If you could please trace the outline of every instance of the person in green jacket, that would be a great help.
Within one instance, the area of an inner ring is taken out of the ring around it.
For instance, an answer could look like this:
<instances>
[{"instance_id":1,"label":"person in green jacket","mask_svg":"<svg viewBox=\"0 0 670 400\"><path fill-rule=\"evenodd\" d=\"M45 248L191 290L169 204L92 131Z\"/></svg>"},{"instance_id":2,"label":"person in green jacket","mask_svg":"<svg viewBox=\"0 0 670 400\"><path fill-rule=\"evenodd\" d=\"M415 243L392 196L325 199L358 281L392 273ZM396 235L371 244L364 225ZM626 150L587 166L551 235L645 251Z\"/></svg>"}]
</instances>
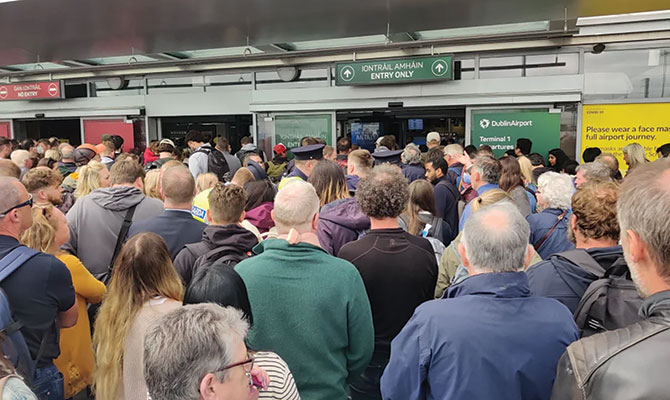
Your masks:
<instances>
[{"instance_id":1,"label":"person in green jacket","mask_svg":"<svg viewBox=\"0 0 670 400\"><path fill-rule=\"evenodd\" d=\"M347 383L358 378L371 359L374 347L374 332L370 305L361 276L351 263L332 256L320 248L316 233L318 217L319 199L312 185L299 179L288 184L278 192L272 214L279 234L278 238L264 241L253 249L257 255L241 262L234 267L246 285L253 315L254 322L247 339L250 348L273 351L286 361L294 377L302 400L347 400Z\"/></svg>"}]
</instances>

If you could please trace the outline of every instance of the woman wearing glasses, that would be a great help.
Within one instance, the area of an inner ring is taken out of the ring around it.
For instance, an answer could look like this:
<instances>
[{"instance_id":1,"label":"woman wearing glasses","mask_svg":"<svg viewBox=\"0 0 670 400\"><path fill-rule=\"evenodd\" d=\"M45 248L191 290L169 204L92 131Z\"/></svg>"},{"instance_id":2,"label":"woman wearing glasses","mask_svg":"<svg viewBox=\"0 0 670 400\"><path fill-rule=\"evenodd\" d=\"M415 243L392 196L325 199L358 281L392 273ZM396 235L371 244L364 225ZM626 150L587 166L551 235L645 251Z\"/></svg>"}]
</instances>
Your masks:
<instances>
[{"instance_id":1,"label":"woman wearing glasses","mask_svg":"<svg viewBox=\"0 0 670 400\"><path fill-rule=\"evenodd\" d=\"M159 317L181 306L184 291L182 281L174 268L164 240L154 233L143 233L133 237L124 245L114 265L107 294L100 309L95 325L93 343L97 361L97 368L94 374L94 392L97 400L111 400L128 399L147 400L147 389L143 372L143 342L146 331Z\"/></svg>"},{"instance_id":2,"label":"woman wearing glasses","mask_svg":"<svg viewBox=\"0 0 670 400\"><path fill-rule=\"evenodd\" d=\"M32 208L33 222L31 227L25 231L21 237L21 242L27 246L39 251L55 255L60 261L64 263L70 272L76 295L76 301L79 316L74 326L60 330L60 355L54 362L64 377L65 398L70 398L91 385L94 366L94 357L91 348L91 339L89 319L86 309L88 303L99 303L105 293L105 285L92 276L77 257L63 252L59 249L69 240L69 230L65 216L60 210L52 206L37 205Z\"/></svg>"}]
</instances>

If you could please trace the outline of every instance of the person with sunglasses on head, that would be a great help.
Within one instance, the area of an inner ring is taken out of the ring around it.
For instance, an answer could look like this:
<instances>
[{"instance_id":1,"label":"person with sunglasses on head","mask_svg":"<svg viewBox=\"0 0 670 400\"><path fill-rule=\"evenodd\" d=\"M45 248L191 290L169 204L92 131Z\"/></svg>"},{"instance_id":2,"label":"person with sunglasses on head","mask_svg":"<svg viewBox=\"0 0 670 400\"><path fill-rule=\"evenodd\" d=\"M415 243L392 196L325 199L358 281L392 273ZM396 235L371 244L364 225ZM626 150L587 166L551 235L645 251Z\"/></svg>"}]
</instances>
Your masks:
<instances>
[{"instance_id":1,"label":"person with sunglasses on head","mask_svg":"<svg viewBox=\"0 0 670 400\"><path fill-rule=\"evenodd\" d=\"M0 274L0 287L4 291L13 311L13 318L23 325L21 331L36 367L33 379L33 388L40 399L64 399L63 377L52 361L60 355L57 327L65 328L75 325L78 315L71 275L65 265L52 255L31 250L19 244L19 237L33 225L32 210L33 198L16 178L0 177L0 227L0 269L6 274ZM10 270L9 261L22 256L27 259L14 270Z\"/></svg>"},{"instance_id":2,"label":"person with sunglasses on head","mask_svg":"<svg viewBox=\"0 0 670 400\"><path fill-rule=\"evenodd\" d=\"M150 398L157 400L256 400L260 391L268 388L269 380L265 371L254 366L254 358L249 356L244 340L249 327L240 310L230 307L224 308L215 304L207 303L181 307L163 316L147 333L144 343L144 373Z\"/></svg>"}]
</instances>

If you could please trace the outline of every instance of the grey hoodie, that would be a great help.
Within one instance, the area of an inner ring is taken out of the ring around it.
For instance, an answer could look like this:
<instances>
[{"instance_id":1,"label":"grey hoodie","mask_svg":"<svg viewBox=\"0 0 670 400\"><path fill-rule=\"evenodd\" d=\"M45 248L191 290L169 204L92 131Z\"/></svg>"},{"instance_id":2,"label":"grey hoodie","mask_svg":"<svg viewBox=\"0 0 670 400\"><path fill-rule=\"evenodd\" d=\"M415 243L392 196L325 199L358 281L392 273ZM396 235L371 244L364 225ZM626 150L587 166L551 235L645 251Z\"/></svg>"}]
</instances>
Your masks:
<instances>
[{"instance_id":1,"label":"grey hoodie","mask_svg":"<svg viewBox=\"0 0 670 400\"><path fill-rule=\"evenodd\" d=\"M63 246L63 250L68 251L77 256L92 274L97 275L107 271L122 223L128 209L134 205L138 205L134 214L133 221L146 219L161 214L163 210L163 203L156 199L146 197L139 188L128 186L119 186L95 190L75 203L66 216L70 230L70 240Z\"/></svg>"}]
</instances>

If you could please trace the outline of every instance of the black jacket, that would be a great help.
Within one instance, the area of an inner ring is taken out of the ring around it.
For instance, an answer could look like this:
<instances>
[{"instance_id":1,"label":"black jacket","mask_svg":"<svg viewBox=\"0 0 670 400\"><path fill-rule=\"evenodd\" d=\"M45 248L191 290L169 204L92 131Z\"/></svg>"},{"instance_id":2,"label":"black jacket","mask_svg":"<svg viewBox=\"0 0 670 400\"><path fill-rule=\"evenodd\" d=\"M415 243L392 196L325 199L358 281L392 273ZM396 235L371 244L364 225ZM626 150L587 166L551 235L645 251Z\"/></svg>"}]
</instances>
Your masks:
<instances>
[{"instance_id":1,"label":"black jacket","mask_svg":"<svg viewBox=\"0 0 670 400\"><path fill-rule=\"evenodd\" d=\"M252 233L246 229L236 224L221 226L211 225L206 227L203 232L201 241L186 246L179 253L174 261L174 265L177 271L181 276L187 287L190 282L194 274L194 266L197 259L201 256L215 249L229 249L230 253L244 255L251 252L253 247L258 244L258 238Z\"/></svg>"},{"instance_id":2,"label":"black jacket","mask_svg":"<svg viewBox=\"0 0 670 400\"><path fill-rule=\"evenodd\" d=\"M452 233L452 237L448 238L449 242L454 239L458 231L459 222L458 203L460 199L460 194L455 185L451 182L447 176L443 176L434 186L434 193L437 215L443 219L449 226Z\"/></svg>"},{"instance_id":3,"label":"black jacket","mask_svg":"<svg viewBox=\"0 0 670 400\"><path fill-rule=\"evenodd\" d=\"M561 256L566 252L554 254L548 259L532 266L527 271L531 291L534 295L553 298L564 304L574 313L581 299L589 285L601 276L618 260L624 255L621 246L598 248L587 249L586 252L603 268L599 277Z\"/></svg>"},{"instance_id":4,"label":"black jacket","mask_svg":"<svg viewBox=\"0 0 670 400\"><path fill-rule=\"evenodd\" d=\"M670 291L663 291L655 294L644 301L639 313L645 320L624 328L595 335L578 341L569 346L559 362L556 379L551 399L557 400L572 399L601 400L668 399L670 394L667 378L667 369L670 364Z\"/></svg>"}]
</instances>

